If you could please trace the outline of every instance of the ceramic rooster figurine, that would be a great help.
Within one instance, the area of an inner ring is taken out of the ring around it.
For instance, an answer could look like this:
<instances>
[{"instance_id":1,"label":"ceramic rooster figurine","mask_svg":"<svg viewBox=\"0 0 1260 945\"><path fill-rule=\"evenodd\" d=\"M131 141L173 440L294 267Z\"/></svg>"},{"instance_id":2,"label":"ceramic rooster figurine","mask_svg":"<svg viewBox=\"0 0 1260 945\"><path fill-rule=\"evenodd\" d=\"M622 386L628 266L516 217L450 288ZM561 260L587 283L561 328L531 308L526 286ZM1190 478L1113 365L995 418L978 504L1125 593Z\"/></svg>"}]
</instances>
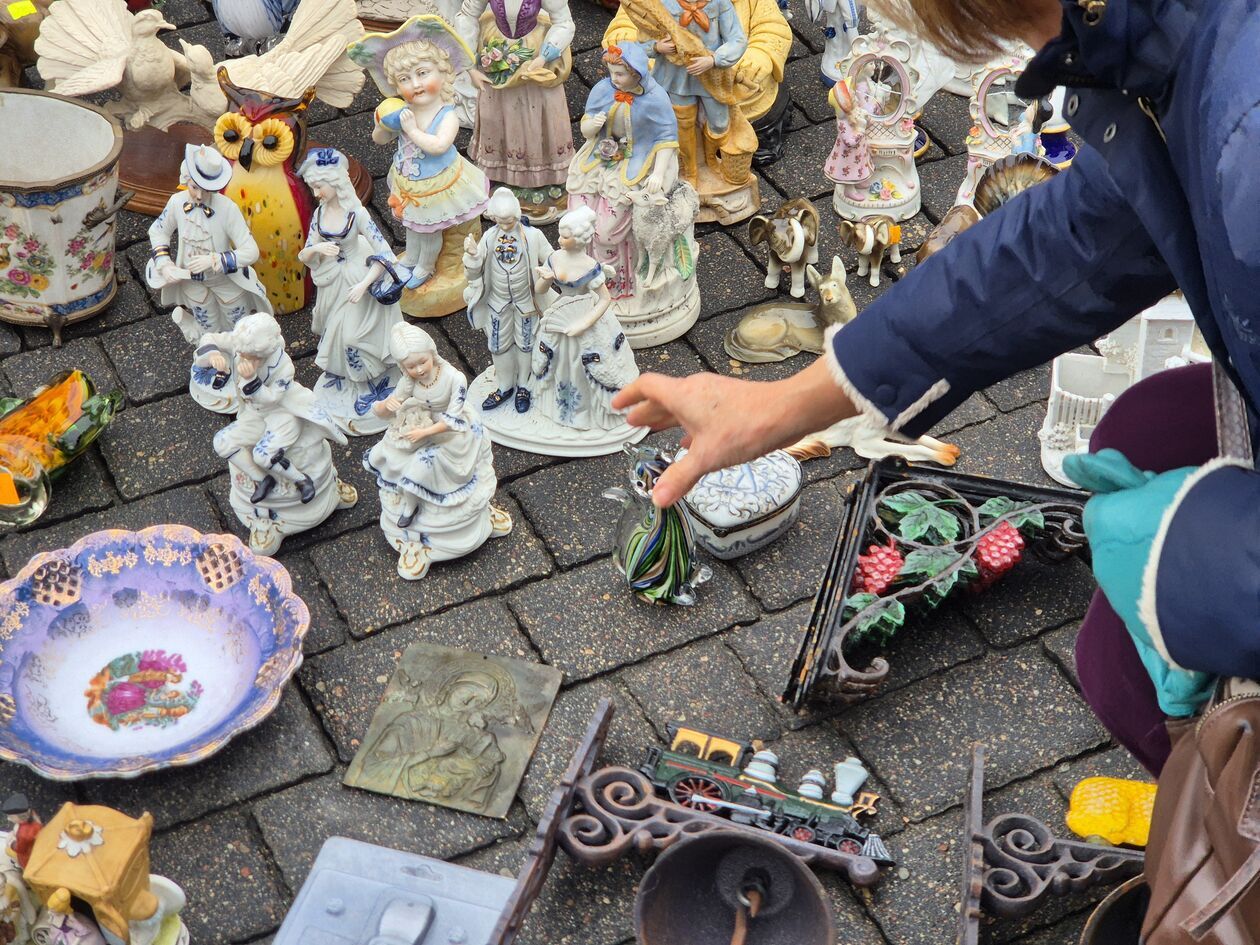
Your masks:
<instances>
[{"instance_id":1,"label":"ceramic rooster figurine","mask_svg":"<svg viewBox=\"0 0 1260 945\"><path fill-rule=\"evenodd\" d=\"M213 12L227 39L226 49L229 56L238 55L252 48L253 52L262 52L276 42L298 5L298 0L213 0Z\"/></svg>"},{"instance_id":2,"label":"ceramic rooster figurine","mask_svg":"<svg viewBox=\"0 0 1260 945\"><path fill-rule=\"evenodd\" d=\"M121 97L106 107L132 130L148 125L164 130L180 121L194 122L209 130L228 106L217 79L218 66L207 48L181 42L182 54L167 47L158 37L158 32L175 29L156 9L131 13L125 0L57 0L43 21L35 48L39 71L49 90L68 96L86 96L117 88ZM248 56L231 62L231 80L247 88L266 88L279 98L296 98L314 86L318 98L337 109L349 106L364 83L363 72L345 57L346 45L362 36L355 0L301 0L285 38L266 54Z\"/></svg>"},{"instance_id":3,"label":"ceramic rooster figurine","mask_svg":"<svg viewBox=\"0 0 1260 945\"><path fill-rule=\"evenodd\" d=\"M636 596L646 602L691 605L696 602L695 587L710 578L712 573L708 567L696 563L696 543L691 524L681 509L675 505L660 510L651 502L651 491L656 482L673 461L672 454L654 448L627 444L624 451L635 460L630 475L632 491L617 487L606 490L603 497L622 502L624 509L617 528L612 560Z\"/></svg>"}]
</instances>

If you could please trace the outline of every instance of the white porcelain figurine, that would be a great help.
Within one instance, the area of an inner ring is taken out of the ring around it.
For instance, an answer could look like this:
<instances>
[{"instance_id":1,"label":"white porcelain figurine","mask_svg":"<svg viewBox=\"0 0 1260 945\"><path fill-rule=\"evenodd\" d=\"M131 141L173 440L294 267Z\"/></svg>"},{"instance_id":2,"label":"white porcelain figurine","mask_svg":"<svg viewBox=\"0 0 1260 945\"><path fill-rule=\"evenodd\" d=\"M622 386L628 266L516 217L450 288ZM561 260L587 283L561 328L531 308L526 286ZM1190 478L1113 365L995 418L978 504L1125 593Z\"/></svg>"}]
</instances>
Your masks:
<instances>
[{"instance_id":1,"label":"white porcelain figurine","mask_svg":"<svg viewBox=\"0 0 1260 945\"><path fill-rule=\"evenodd\" d=\"M466 377L439 355L431 337L418 326L400 322L391 331L390 350L404 374L393 394L372 408L390 424L383 438L364 456L364 466L377 477L381 506L380 526L391 546L398 552L397 573L406 580L418 580L426 575L432 562L459 558L479 548L488 538L506 536L513 528L510 514L491 505L497 484L490 446L477 408L469 403Z\"/></svg>"},{"instance_id":2,"label":"white porcelain figurine","mask_svg":"<svg viewBox=\"0 0 1260 945\"><path fill-rule=\"evenodd\" d=\"M339 508L353 507L357 500L355 489L339 479L333 465L329 440L343 445L347 440L310 390L295 381L293 364L286 351L279 325L271 314L259 312L241 318L231 331L205 334L197 348L191 372L190 395L205 408L221 413L234 413L237 419L214 435L214 451L229 462L231 474L230 505L240 521L249 531L250 548L259 554L275 554L285 536L315 528Z\"/></svg>"},{"instance_id":3,"label":"white porcelain figurine","mask_svg":"<svg viewBox=\"0 0 1260 945\"><path fill-rule=\"evenodd\" d=\"M312 331L320 336L316 365L323 371L314 389L318 400L346 435L367 435L381 432L387 423L372 411L372 406L392 394L400 373L389 352L390 332L403 319L398 305L402 281L394 266L394 252L356 195L349 173L347 157L332 148L311 149L298 171L320 204L313 215L306 245L297 256L310 270L317 292L312 313Z\"/></svg>"}]
</instances>

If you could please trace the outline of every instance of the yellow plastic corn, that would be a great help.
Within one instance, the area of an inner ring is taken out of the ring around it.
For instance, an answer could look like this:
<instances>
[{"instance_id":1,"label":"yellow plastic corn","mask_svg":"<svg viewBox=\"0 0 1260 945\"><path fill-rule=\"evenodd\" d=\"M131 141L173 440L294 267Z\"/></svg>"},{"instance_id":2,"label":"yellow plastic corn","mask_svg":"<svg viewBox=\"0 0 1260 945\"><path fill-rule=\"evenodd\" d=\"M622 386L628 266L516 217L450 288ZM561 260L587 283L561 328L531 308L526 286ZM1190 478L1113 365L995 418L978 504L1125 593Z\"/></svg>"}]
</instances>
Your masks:
<instances>
[{"instance_id":1,"label":"yellow plastic corn","mask_svg":"<svg viewBox=\"0 0 1260 945\"><path fill-rule=\"evenodd\" d=\"M1091 841L1101 840L1113 845L1127 845L1143 847L1148 843L1156 786L1152 783L1104 777L1083 779L1072 791L1069 810L1066 818L1067 826L1076 834Z\"/></svg>"}]
</instances>

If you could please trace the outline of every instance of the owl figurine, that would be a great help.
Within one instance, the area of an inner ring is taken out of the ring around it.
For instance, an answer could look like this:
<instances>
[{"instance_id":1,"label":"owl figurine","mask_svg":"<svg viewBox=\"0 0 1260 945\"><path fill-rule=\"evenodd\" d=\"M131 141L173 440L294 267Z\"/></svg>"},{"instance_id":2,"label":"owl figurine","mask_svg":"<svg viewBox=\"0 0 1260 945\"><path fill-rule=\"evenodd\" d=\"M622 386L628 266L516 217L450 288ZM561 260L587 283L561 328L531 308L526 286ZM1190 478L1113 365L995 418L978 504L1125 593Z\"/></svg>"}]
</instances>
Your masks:
<instances>
[{"instance_id":1,"label":"owl figurine","mask_svg":"<svg viewBox=\"0 0 1260 945\"><path fill-rule=\"evenodd\" d=\"M225 67L219 67L217 78L232 110L221 115L214 126L215 147L234 164L231 180L224 193L239 206L262 253L256 270L277 316L299 311L314 295L307 271L296 255L304 247L314 208L313 198L295 170L306 150L306 112L316 93L314 87L296 99L284 99L232 84Z\"/></svg>"}]
</instances>

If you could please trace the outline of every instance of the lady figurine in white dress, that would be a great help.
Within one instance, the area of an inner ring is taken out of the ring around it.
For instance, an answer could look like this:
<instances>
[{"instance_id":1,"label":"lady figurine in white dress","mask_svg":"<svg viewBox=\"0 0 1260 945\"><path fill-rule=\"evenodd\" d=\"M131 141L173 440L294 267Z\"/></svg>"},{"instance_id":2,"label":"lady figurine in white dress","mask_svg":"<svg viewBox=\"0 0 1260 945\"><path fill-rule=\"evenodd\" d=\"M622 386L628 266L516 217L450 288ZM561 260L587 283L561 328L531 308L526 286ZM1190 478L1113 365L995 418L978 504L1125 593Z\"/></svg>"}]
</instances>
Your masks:
<instances>
[{"instance_id":1,"label":"lady figurine in white dress","mask_svg":"<svg viewBox=\"0 0 1260 945\"><path fill-rule=\"evenodd\" d=\"M489 538L507 535L513 526L509 514L490 505L497 486L490 445L476 407L468 403L466 377L438 354L432 339L423 329L401 322L390 331L390 353L402 369L402 377L392 395L374 405L374 413L391 421L383 438L364 455L364 467L376 476L382 509L380 525L388 541L399 554L398 575L415 581L426 575L432 562L454 559L473 552Z\"/></svg>"},{"instance_id":2,"label":"lady figurine in white dress","mask_svg":"<svg viewBox=\"0 0 1260 945\"><path fill-rule=\"evenodd\" d=\"M611 298L605 281L612 272L587 253L596 227L596 211L586 206L568 212L559 220L559 250L539 269L535 292L540 295L554 287L560 296L544 313L533 360L540 409L547 418L561 426L583 430L606 430L625 425L623 417L611 408L611 398L639 375L629 343L615 316L610 312Z\"/></svg>"},{"instance_id":3,"label":"lady figurine in white dress","mask_svg":"<svg viewBox=\"0 0 1260 945\"><path fill-rule=\"evenodd\" d=\"M297 258L310 269L317 291L312 314L312 331L321 336L315 362L323 372L315 386L316 397L344 434L367 435L382 432L388 423L372 411L373 405L389 396L400 377L396 362L389 353L390 331L402 318L397 300L402 288L394 267L392 249L359 200L350 179L346 156L331 148L314 148L300 167L300 173L319 203L304 247Z\"/></svg>"}]
</instances>

